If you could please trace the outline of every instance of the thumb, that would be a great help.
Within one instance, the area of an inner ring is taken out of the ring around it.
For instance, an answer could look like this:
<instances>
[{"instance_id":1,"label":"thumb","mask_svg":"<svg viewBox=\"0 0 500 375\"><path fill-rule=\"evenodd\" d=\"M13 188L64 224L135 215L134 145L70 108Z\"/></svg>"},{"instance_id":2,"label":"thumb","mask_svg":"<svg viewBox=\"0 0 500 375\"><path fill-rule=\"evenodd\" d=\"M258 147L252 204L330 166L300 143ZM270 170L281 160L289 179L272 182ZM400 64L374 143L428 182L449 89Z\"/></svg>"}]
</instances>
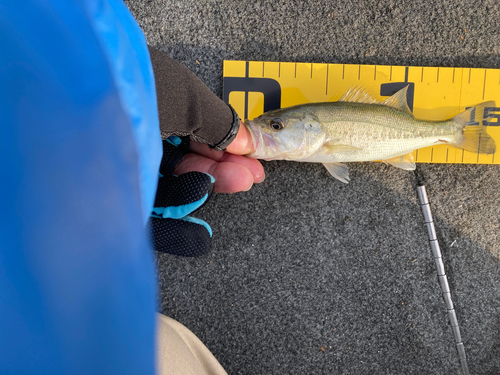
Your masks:
<instances>
[{"instance_id":1,"label":"thumb","mask_svg":"<svg viewBox=\"0 0 500 375\"><path fill-rule=\"evenodd\" d=\"M252 140L252 137L249 131L246 127L243 121L240 121L240 125L239 130L235 138L231 143L231 144L227 146L226 151L227 152L238 155L244 155L249 154L255 151Z\"/></svg>"}]
</instances>

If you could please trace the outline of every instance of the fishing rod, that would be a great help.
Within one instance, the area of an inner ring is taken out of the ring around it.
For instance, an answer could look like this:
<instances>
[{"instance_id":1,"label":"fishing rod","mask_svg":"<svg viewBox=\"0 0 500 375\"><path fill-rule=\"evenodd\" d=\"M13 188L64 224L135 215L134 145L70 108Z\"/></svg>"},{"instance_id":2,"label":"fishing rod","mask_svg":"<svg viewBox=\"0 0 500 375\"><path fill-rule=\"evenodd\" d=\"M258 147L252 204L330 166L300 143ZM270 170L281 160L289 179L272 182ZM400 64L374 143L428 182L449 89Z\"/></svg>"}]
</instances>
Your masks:
<instances>
[{"instance_id":1,"label":"fishing rod","mask_svg":"<svg viewBox=\"0 0 500 375\"><path fill-rule=\"evenodd\" d=\"M431 251L436 264L437 273L447 311L448 316L454 337L455 343L459 358L461 369L463 375L469 375L469 371L466 357L465 348L461 337L458 320L456 314L455 307L453 303L450 289L442 255L437 236L428 197L426 190L425 181L421 172L415 169L414 173L416 180L417 193L427 229Z\"/></svg>"}]
</instances>

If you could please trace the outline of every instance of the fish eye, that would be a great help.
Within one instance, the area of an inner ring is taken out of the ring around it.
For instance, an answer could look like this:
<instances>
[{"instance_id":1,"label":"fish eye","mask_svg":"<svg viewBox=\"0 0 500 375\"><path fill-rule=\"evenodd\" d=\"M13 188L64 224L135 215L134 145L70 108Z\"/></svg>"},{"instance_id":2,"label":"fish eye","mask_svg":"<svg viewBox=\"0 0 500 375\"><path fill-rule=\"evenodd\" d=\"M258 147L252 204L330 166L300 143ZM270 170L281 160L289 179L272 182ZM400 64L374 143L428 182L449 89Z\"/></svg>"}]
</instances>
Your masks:
<instances>
[{"instance_id":1,"label":"fish eye","mask_svg":"<svg viewBox=\"0 0 500 375\"><path fill-rule=\"evenodd\" d=\"M270 125L272 129L276 130L280 130L284 128L284 124L282 119L278 118L274 118L276 119L271 120Z\"/></svg>"}]
</instances>

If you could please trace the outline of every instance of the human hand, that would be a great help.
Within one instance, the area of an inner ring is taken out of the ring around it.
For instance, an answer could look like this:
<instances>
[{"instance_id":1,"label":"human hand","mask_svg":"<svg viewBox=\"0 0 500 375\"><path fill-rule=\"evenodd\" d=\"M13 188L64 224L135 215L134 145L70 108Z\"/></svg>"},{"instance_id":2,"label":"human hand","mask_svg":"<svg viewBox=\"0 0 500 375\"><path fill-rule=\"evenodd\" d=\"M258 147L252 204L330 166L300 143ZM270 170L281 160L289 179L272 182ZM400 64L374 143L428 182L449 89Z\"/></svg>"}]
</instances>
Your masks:
<instances>
[{"instance_id":1,"label":"human hand","mask_svg":"<svg viewBox=\"0 0 500 375\"><path fill-rule=\"evenodd\" d=\"M206 203L213 191L229 193L248 190L255 183L261 182L264 178L264 170L259 161L243 156L254 151L250 134L244 125L240 122L240 128L235 138L227 148L225 152L212 150L207 145L190 141L190 152L184 155L172 172L177 159L178 151L187 152L186 144L181 139L164 141L164 156L160 170L162 176L159 181L155 203L149 227L151 237L155 250L181 256L199 256L204 254L210 249L212 232L208 223L190 216ZM172 167L169 167L169 160L172 160Z\"/></svg>"},{"instance_id":2,"label":"human hand","mask_svg":"<svg viewBox=\"0 0 500 375\"><path fill-rule=\"evenodd\" d=\"M223 193L232 193L249 190L254 183L259 183L263 181L265 176L264 169L258 160L248 158L244 155L254 152L251 135L242 122L240 122L239 130L235 138L226 149L226 151L217 151L209 148L208 145L195 142L190 142L190 149L191 153L185 154L174 170L174 174L179 175L192 171L197 171L207 173L213 176L215 180L214 192Z\"/></svg>"}]
</instances>

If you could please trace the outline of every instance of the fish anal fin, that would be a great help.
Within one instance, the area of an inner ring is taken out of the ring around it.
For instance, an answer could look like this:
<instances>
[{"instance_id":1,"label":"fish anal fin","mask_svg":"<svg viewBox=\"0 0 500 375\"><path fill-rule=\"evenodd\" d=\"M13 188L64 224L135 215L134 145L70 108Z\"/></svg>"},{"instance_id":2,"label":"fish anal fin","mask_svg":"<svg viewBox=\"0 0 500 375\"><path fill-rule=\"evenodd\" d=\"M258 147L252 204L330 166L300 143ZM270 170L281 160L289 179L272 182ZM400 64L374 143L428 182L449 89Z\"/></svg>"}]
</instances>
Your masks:
<instances>
[{"instance_id":1,"label":"fish anal fin","mask_svg":"<svg viewBox=\"0 0 500 375\"><path fill-rule=\"evenodd\" d=\"M385 105L396 109L400 111L404 112L413 116L413 115L409 108L407 104L407 94L408 86L407 86L397 92L393 95L382 102L380 104Z\"/></svg>"},{"instance_id":2,"label":"fish anal fin","mask_svg":"<svg viewBox=\"0 0 500 375\"><path fill-rule=\"evenodd\" d=\"M379 102L373 98L369 92L364 88L360 86L351 86L338 101L341 102L355 102L360 103L375 104Z\"/></svg>"},{"instance_id":3,"label":"fish anal fin","mask_svg":"<svg viewBox=\"0 0 500 375\"><path fill-rule=\"evenodd\" d=\"M342 182L347 184L349 181L349 175L348 168L345 164L339 163L323 163L323 164L330 174L337 179Z\"/></svg>"},{"instance_id":4,"label":"fish anal fin","mask_svg":"<svg viewBox=\"0 0 500 375\"><path fill-rule=\"evenodd\" d=\"M385 162L403 170L415 170L416 167L414 162L413 153L410 153L396 157L389 159L383 161Z\"/></svg>"}]
</instances>

